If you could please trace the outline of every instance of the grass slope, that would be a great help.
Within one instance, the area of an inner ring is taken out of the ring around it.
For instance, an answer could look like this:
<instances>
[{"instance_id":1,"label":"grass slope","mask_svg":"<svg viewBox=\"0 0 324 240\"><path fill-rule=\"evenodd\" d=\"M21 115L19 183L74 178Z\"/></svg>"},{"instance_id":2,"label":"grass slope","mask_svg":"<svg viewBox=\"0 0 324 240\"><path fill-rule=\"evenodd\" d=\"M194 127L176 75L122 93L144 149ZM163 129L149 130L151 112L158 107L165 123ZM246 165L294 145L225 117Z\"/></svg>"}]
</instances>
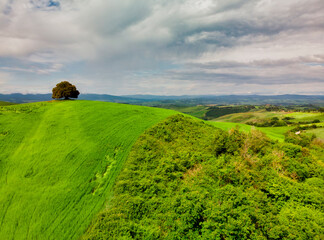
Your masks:
<instances>
[{"instance_id":1,"label":"grass slope","mask_svg":"<svg viewBox=\"0 0 324 240\"><path fill-rule=\"evenodd\" d=\"M267 135L270 138L274 140L279 140L277 141L283 142L285 138L285 133L294 128L291 126L285 126L283 127L255 127L255 129L257 129L261 131Z\"/></svg>"},{"instance_id":2,"label":"grass slope","mask_svg":"<svg viewBox=\"0 0 324 240\"><path fill-rule=\"evenodd\" d=\"M109 103L84 101L67 101L63 102L54 102L17 105L0 108L0 239L78 239L86 229L94 215L102 208L104 203L111 195L111 188L134 142L143 131L161 120L174 113L173 111L144 107Z\"/></svg>"},{"instance_id":3,"label":"grass slope","mask_svg":"<svg viewBox=\"0 0 324 240\"><path fill-rule=\"evenodd\" d=\"M0 106L3 106L14 105L14 103L2 101L0 101Z\"/></svg>"},{"instance_id":4,"label":"grass slope","mask_svg":"<svg viewBox=\"0 0 324 240\"><path fill-rule=\"evenodd\" d=\"M229 130L233 128L239 127L239 129L245 132L248 132L252 130L250 129L256 129L261 131L266 134L269 138L283 142L285 138L284 134L288 131L294 127L256 127L245 124L239 123L227 122L223 122L209 121L205 123L207 123L219 128L223 130Z\"/></svg>"}]
</instances>

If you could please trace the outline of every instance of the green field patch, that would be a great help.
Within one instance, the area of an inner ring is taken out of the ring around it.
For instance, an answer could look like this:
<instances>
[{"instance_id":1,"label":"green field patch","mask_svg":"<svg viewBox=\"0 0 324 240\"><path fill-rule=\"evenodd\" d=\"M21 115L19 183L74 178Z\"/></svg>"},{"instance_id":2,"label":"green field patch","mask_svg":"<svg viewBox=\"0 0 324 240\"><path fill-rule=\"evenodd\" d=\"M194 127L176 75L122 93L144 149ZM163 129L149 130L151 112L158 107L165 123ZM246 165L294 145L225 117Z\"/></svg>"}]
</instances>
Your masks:
<instances>
[{"instance_id":1,"label":"green field patch","mask_svg":"<svg viewBox=\"0 0 324 240\"><path fill-rule=\"evenodd\" d=\"M284 116L296 118L292 120L293 122L304 121L312 121L317 119L321 121L321 122L324 121L324 113L313 112L307 113L309 112L296 112L292 113L289 113Z\"/></svg>"},{"instance_id":2,"label":"green field patch","mask_svg":"<svg viewBox=\"0 0 324 240\"><path fill-rule=\"evenodd\" d=\"M283 142L285 138L284 134L288 131L292 129L294 127L256 127L245 124L229 122L222 122L208 121L207 123L224 130L228 130L239 127L238 128L242 131L247 132L251 131L251 129L255 129L259 130L263 132L270 138L274 140L279 140L277 141Z\"/></svg>"},{"instance_id":3,"label":"green field patch","mask_svg":"<svg viewBox=\"0 0 324 240\"><path fill-rule=\"evenodd\" d=\"M94 216L110 198L113 184L134 142L143 131L170 115L174 114L174 111L153 108L111 103L84 101L59 101L55 102L25 104L2 107L0 121L1 132L0 139L0 239L78 239L86 229Z\"/></svg>"},{"instance_id":4,"label":"green field patch","mask_svg":"<svg viewBox=\"0 0 324 240\"><path fill-rule=\"evenodd\" d=\"M274 140L279 140L277 141L283 142L285 138L284 134L288 131L292 129L293 129L293 127L289 127L288 126L284 127L257 127L255 128L263 132L270 138Z\"/></svg>"},{"instance_id":5,"label":"green field patch","mask_svg":"<svg viewBox=\"0 0 324 240\"><path fill-rule=\"evenodd\" d=\"M314 129L306 130L306 133L313 134L315 134L317 138L319 138L323 140L324 140L324 128L316 128L318 129Z\"/></svg>"}]
</instances>

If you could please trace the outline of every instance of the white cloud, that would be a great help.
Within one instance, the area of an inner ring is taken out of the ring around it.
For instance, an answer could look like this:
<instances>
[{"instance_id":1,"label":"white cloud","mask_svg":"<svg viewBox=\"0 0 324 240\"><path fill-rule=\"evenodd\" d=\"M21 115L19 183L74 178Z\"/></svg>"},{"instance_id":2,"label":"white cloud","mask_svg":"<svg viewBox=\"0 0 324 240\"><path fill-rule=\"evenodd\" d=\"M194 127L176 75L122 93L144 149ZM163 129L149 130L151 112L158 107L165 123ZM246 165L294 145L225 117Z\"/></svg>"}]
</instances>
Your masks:
<instances>
[{"instance_id":1,"label":"white cloud","mask_svg":"<svg viewBox=\"0 0 324 240\"><path fill-rule=\"evenodd\" d=\"M273 85L314 82L324 82L322 60L316 56L324 56L324 2L320 0L299 1L237 0L218 1L208 0L149 1L145 0L134 1L130 0L119 1L111 0L55 0L5 0L0 2L0 63L5 63L0 67L1 71L11 72L12 77L23 79L13 72L43 74L51 76L61 73L57 80L62 78L63 73L68 74L63 78L74 78L74 74L84 73L82 79L89 81L89 85L95 86L99 83L107 87L99 89L93 88L93 92L106 91L123 86L129 93L168 91L175 89L182 89L184 94L191 91L192 86L198 91L207 92L208 88L203 86L213 83L220 84L222 80L234 84L249 84L254 86ZM49 82L36 79L39 89ZM145 75L145 81L136 74ZM133 87L125 87L128 83L132 83ZM82 70L76 67L82 63Z\"/></svg>"},{"instance_id":2,"label":"white cloud","mask_svg":"<svg viewBox=\"0 0 324 240\"><path fill-rule=\"evenodd\" d=\"M10 75L9 73L0 71L0 92L4 93L8 91L7 87L8 89L8 86L7 85L11 79Z\"/></svg>"}]
</instances>

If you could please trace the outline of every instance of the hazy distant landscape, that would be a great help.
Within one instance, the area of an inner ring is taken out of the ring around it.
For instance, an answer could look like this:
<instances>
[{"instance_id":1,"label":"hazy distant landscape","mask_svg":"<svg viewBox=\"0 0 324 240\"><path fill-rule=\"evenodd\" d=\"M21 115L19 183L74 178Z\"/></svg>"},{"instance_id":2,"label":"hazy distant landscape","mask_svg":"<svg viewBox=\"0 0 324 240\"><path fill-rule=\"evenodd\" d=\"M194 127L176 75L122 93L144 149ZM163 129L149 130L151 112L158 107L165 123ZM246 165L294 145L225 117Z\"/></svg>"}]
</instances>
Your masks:
<instances>
[{"instance_id":1,"label":"hazy distant landscape","mask_svg":"<svg viewBox=\"0 0 324 240\"><path fill-rule=\"evenodd\" d=\"M273 95L269 96L257 95L220 95L222 96L204 95L197 96L195 95L173 96L145 95L118 96L103 94L82 94L78 99L85 100L105 101L109 102L126 103L153 106L165 106L169 104L187 106L202 105L213 104L217 105L236 104L242 104L260 105L264 104L291 105L313 105L323 107L324 105L324 95ZM15 103L23 103L43 101L48 101L52 99L52 94L24 94L16 93L14 94L0 94L0 101L5 101Z\"/></svg>"}]
</instances>

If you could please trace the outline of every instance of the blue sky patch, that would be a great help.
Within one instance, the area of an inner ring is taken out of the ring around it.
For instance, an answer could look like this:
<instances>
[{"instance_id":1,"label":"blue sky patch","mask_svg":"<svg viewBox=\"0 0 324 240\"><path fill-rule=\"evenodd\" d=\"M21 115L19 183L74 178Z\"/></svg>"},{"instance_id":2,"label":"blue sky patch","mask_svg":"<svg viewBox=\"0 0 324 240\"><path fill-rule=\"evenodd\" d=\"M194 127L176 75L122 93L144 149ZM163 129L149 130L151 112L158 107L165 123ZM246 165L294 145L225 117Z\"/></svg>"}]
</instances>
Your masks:
<instances>
[{"instance_id":1,"label":"blue sky patch","mask_svg":"<svg viewBox=\"0 0 324 240\"><path fill-rule=\"evenodd\" d=\"M58 8L60 7L60 3L59 1L51 0L44 1L40 0L30 0L31 5L32 4L34 8L39 9L49 10L50 9Z\"/></svg>"},{"instance_id":2,"label":"blue sky patch","mask_svg":"<svg viewBox=\"0 0 324 240\"><path fill-rule=\"evenodd\" d=\"M56 1L54 1L50 0L48 3L48 7L59 7L60 6L60 2Z\"/></svg>"}]
</instances>

